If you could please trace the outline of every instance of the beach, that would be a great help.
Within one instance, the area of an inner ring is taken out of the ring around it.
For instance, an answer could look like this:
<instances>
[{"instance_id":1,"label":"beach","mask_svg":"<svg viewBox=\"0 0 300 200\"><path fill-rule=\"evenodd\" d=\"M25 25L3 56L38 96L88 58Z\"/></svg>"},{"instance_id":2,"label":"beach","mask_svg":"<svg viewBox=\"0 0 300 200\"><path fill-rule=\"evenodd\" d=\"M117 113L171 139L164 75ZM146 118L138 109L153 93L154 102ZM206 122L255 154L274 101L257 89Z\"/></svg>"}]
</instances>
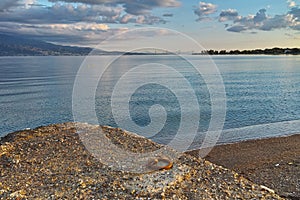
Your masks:
<instances>
[{"instance_id":1,"label":"beach","mask_svg":"<svg viewBox=\"0 0 300 200\"><path fill-rule=\"evenodd\" d=\"M0 199L7 199L129 199L285 199L297 199L297 187L293 181L276 185L276 178L285 178L291 180L297 179L299 171L299 146L299 135L289 137L245 142L230 145L218 146L204 159L197 157L196 151L185 153L177 153L178 157L174 158L169 158L172 163L172 167L167 169L155 169L146 173L134 173L115 169L102 163L91 154L85 147L79 137L78 128L85 129L86 133L98 131L100 126L94 126L78 123L64 123L40 127L33 129L20 131L9 134L0 140L0 175L1 179L0 186ZM143 153L163 148L163 146L129 132L109 127L102 127L106 137L123 150L138 153ZM254 157L251 161L250 157Z\"/></svg>"},{"instance_id":2,"label":"beach","mask_svg":"<svg viewBox=\"0 0 300 200\"><path fill-rule=\"evenodd\" d=\"M264 139L244 141L238 143L215 146L205 158L213 163L220 165L233 170L243 175L243 176L256 183L264 185L274 189L279 195L293 199L300 199L300 134L289 136ZM198 156L199 150L187 152L191 155Z\"/></svg>"}]
</instances>

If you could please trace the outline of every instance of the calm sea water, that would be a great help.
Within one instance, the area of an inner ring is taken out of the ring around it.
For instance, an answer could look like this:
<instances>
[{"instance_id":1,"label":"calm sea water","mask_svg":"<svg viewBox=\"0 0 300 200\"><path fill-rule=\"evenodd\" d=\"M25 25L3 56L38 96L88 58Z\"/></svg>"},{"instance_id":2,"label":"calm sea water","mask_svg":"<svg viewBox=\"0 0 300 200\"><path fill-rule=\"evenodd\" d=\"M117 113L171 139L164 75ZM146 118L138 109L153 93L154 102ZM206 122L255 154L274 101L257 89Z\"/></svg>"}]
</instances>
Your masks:
<instances>
[{"instance_id":1,"label":"calm sea water","mask_svg":"<svg viewBox=\"0 0 300 200\"><path fill-rule=\"evenodd\" d=\"M213 60L220 72L224 82L226 94L226 115L224 128L218 143L226 143L258 138L271 137L300 133L300 56L214 56ZM74 82L77 72L85 57L0 57L0 137L17 130L73 120L72 107L72 95ZM135 77L125 73L137 66L153 63L157 63L167 66L171 66L182 74L183 78L189 82L191 88L195 93L200 108L199 112L192 104L187 110L191 117L200 112L199 140L208 127L211 117L211 109L210 94L203 77L186 62L176 56L125 56L115 62L104 73L97 86L95 101L95 107L98 123L93 119L85 118L86 122L118 126L111 109L111 98L114 86L125 75L127 81L135 82L140 81ZM130 117L133 122L140 127L144 127L150 124L152 119L149 114L149 109L154 105L159 104L165 109L166 121L163 128L156 135L149 138L162 143L168 143L179 128L182 114L181 103L175 92L169 88L157 83L157 79L153 79L152 83L144 84L132 92L130 86L121 93L115 95L117 102L123 99L123 94L132 93L129 103ZM170 76L169 68L156 69L152 72L162 79L166 79L176 88L181 91L186 91L184 85L179 84L178 77ZM189 59L199 63L204 67L209 58L201 56L188 56ZM103 68L104 60L110 59L109 55L95 58L98 63L97 68ZM86 76L87 82L97 79L96 72L94 77ZM191 99L187 96L183 100L187 105ZM125 108L120 103L119 110ZM216 74L207 74L213 78ZM82 113L86 112L83 105ZM130 130L132 127L122 127Z\"/></svg>"}]
</instances>

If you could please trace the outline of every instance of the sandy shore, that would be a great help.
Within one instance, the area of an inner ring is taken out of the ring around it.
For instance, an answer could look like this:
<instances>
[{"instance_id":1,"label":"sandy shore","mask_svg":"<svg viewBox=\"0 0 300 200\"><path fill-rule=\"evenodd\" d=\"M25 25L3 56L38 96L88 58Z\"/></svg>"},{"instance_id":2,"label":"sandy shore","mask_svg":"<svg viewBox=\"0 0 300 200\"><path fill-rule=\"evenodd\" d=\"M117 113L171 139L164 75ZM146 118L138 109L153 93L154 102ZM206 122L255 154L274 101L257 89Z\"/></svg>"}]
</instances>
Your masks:
<instances>
[{"instance_id":1,"label":"sandy shore","mask_svg":"<svg viewBox=\"0 0 300 200\"><path fill-rule=\"evenodd\" d=\"M268 183L263 178L274 176L272 169L278 163L266 162L256 166L265 174L269 173L269 176L261 176L251 181L244 177L248 173L239 174L231 170L185 153L177 153L177 158L169 158L173 168L159 170L155 169L144 173L135 173L119 170L105 164L101 160L97 159L88 151L80 139L83 134L96 133L100 127L81 124L65 123L12 133L0 140L0 199L196 199L283 199L274 191L281 191L276 186L272 187L267 187L261 183ZM103 126L104 136L111 140L113 144L126 151L142 154L162 148L162 146L151 141L122 130ZM215 162L222 160L221 157L238 170L242 168L242 164L238 165L235 158L243 159L242 149L247 148L242 146L237 149L229 145L226 153L221 145L211 152L208 158L212 160L215 154ZM295 170L299 169L299 163L296 157L295 161L288 159L279 163L279 167L283 166L288 161L288 167L295 166ZM141 166L146 168L153 162L153 157L145 157L145 162L140 162ZM114 153L105 149L105 156L109 159ZM255 165L245 164L249 169L256 169ZM281 177L287 177L286 171L282 170ZM297 176L297 170L290 173ZM255 180L260 181L260 177L262 182L257 184ZM93 143L88 147L93 149ZM169 154L175 150L168 150ZM274 159L281 156L274 155ZM261 155L257 154L258 161ZM82 131L78 132L78 126ZM231 149L234 154L229 153ZM154 155L160 157L165 155ZM96 140L97 137L90 137ZM291 158L290 154L286 158Z\"/></svg>"},{"instance_id":2,"label":"sandy shore","mask_svg":"<svg viewBox=\"0 0 300 200\"><path fill-rule=\"evenodd\" d=\"M247 141L237 143L217 146L204 158L216 164L217 164L233 170L241 174L250 180L256 183L268 186L268 187L273 188L282 196L294 199L300 199L300 134L291 136ZM192 155L197 156L199 150L187 152Z\"/></svg>"}]
</instances>

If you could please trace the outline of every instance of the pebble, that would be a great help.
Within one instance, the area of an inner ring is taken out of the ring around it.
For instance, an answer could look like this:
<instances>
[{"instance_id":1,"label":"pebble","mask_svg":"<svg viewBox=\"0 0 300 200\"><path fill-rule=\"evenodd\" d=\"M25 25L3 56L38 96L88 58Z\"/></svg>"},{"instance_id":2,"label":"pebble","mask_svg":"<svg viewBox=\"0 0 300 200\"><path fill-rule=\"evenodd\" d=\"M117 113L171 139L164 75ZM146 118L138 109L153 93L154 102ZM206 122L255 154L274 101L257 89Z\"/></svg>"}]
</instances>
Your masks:
<instances>
[{"instance_id":1,"label":"pebble","mask_svg":"<svg viewBox=\"0 0 300 200\"><path fill-rule=\"evenodd\" d=\"M86 131L98 129L100 127L78 123L64 123L42 127L32 130L15 132L0 140L0 170L1 174L0 191L0 199L15 199L19 198L30 199L43 199L47 198L56 199L159 199L163 198L168 199L249 199L281 199L277 194L273 193L271 189L262 191L262 187L225 168L216 165L200 158L195 158L182 152L176 159L167 158L163 164L159 163L160 168L147 173L137 174L124 171L118 171L105 165L90 154L82 144L76 129L84 127ZM109 127L102 127L106 135L116 145L123 149L138 153L150 152L164 147L149 140L122 130ZM173 167L163 168L171 163Z\"/></svg>"}]
</instances>

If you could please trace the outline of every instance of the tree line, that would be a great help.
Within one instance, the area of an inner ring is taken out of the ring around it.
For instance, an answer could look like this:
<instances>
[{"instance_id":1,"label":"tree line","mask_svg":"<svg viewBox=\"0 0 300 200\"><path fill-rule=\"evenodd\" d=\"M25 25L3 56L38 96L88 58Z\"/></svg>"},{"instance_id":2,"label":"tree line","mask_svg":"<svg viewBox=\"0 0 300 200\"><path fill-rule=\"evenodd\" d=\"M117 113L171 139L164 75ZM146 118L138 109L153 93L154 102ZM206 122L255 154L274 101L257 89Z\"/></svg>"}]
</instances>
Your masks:
<instances>
[{"instance_id":1,"label":"tree line","mask_svg":"<svg viewBox=\"0 0 300 200\"><path fill-rule=\"evenodd\" d=\"M207 55L205 54L214 55L257 55L261 54L270 55L280 55L285 54L296 55L300 55L300 48L279 48L275 47L277 48L268 49L264 49L246 50L228 50L230 51L224 50L219 50L221 51L215 50L209 50L196 53L193 53L193 55Z\"/></svg>"}]
</instances>

